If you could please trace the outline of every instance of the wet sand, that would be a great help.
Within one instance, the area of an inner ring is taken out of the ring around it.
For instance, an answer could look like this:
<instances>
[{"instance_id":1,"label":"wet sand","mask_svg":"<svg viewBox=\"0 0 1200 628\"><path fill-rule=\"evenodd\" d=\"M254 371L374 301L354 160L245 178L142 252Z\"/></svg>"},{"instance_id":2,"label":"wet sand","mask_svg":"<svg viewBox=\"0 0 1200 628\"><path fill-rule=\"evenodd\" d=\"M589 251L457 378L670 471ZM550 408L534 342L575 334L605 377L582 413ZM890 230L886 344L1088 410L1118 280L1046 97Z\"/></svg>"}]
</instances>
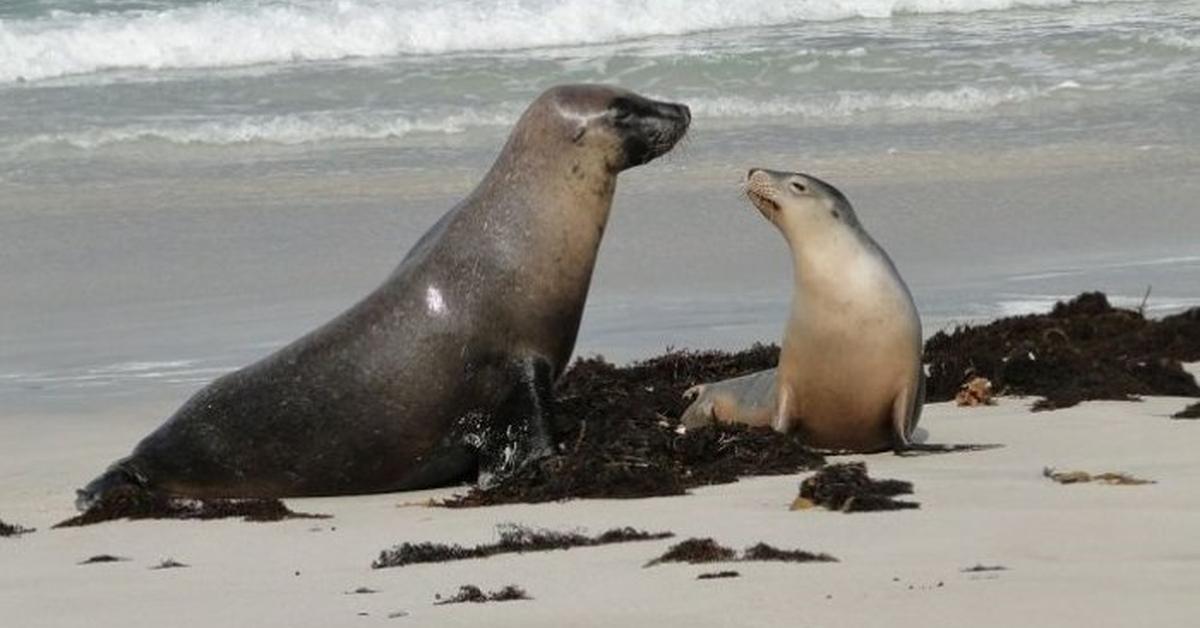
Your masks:
<instances>
[{"instance_id":1,"label":"wet sand","mask_svg":"<svg viewBox=\"0 0 1200 628\"><path fill-rule=\"evenodd\" d=\"M1200 254L1191 235L1200 230L1200 182L1194 176L1200 161L1196 151L1148 148L1140 152L1099 144L967 152L867 153L811 158L744 145L722 152L700 128L677 153L622 175L580 332L576 355L600 354L617 363L661 353L666 347L739 349L758 341L778 341L790 297L791 271L783 238L740 196L737 183L750 163L805 170L835 183L852 199L864 224L889 252L912 290L928 335L959 322L1048 309L1054 300L1089 290L1104 290L1118 306L1135 307L1151 285L1148 314L1157 315L1200 304ZM437 180L376 157L359 170L237 174L199 170L191 177L122 178L105 185L0 186L0 404L13 409L91 405L114 396L131 400L165 387L181 398L224 371L247 364L337 314L382 281L421 233L472 187L491 155L455 162Z\"/></svg>"}]
</instances>

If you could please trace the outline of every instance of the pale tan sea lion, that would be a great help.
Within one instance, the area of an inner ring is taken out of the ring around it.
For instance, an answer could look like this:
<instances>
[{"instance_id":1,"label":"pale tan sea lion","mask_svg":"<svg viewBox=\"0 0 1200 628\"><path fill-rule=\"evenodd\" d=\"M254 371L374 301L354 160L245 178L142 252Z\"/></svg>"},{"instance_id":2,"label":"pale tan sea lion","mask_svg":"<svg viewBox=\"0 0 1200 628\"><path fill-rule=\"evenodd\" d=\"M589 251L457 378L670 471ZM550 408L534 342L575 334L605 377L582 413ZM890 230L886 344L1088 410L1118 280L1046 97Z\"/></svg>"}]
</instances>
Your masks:
<instances>
[{"instance_id":1,"label":"pale tan sea lion","mask_svg":"<svg viewBox=\"0 0 1200 628\"><path fill-rule=\"evenodd\" d=\"M741 377L698 386L686 393L696 398L681 416L685 426L694 427L715 421L768 425L781 432L799 431L807 444L819 448L862 452L908 449L924 400L924 375L921 363L922 341L920 318L907 288L887 254L862 228L848 199L832 185L805 174L752 169L747 177L746 192L754 206L782 232L792 252L795 284L778 367Z\"/></svg>"},{"instance_id":2,"label":"pale tan sea lion","mask_svg":"<svg viewBox=\"0 0 1200 628\"><path fill-rule=\"evenodd\" d=\"M370 295L325 325L258 362L220 378L199 391L169 419L79 493L77 504L83 510L114 488L130 487L179 496L262 497L367 493L426 488L468 478L478 467L480 475L504 473L552 448L549 426L552 383L563 371L572 352L601 238L609 215L618 173L664 155L685 134L691 115L684 105L655 101L609 86L574 85L552 88L537 98L521 116L495 163L479 185L421 237L388 279Z\"/></svg>"}]
</instances>

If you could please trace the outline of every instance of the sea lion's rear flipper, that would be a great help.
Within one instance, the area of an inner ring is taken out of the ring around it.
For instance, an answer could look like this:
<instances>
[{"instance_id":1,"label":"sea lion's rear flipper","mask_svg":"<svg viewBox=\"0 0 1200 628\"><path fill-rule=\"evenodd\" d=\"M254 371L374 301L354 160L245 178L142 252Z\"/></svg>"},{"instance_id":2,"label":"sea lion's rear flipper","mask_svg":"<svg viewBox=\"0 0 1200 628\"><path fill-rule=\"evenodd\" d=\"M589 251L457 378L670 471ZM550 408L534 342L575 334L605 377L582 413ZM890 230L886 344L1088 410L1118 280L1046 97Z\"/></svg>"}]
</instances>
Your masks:
<instances>
[{"instance_id":1,"label":"sea lion's rear flipper","mask_svg":"<svg viewBox=\"0 0 1200 628\"><path fill-rule=\"evenodd\" d=\"M527 464L553 454L555 445L551 423L554 409L553 386L553 368L547 360L539 357L528 357L514 362L513 367L517 374L516 382L508 398L496 411L490 423L493 427L491 436L478 444L479 485L493 485Z\"/></svg>"},{"instance_id":2,"label":"sea lion's rear flipper","mask_svg":"<svg viewBox=\"0 0 1200 628\"><path fill-rule=\"evenodd\" d=\"M684 401L691 401L680 416L680 421L688 430L719 422L753 425L770 425L777 409L777 369L771 368L736 377L695 386L684 392Z\"/></svg>"}]
</instances>

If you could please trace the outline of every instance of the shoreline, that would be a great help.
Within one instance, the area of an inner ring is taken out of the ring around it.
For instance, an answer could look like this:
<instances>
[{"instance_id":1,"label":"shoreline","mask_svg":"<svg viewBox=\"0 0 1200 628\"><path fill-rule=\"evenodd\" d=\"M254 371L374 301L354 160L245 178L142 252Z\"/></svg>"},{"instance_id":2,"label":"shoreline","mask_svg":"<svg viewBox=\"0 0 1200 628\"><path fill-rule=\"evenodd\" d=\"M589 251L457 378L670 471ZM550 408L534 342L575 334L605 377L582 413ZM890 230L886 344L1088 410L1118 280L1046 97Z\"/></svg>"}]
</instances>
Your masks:
<instances>
[{"instance_id":1,"label":"shoreline","mask_svg":"<svg viewBox=\"0 0 1200 628\"><path fill-rule=\"evenodd\" d=\"M384 279L414 240L472 186L482 161L431 175L391 164L382 172L350 170L224 182L210 174L135 182L121 178L99 189L31 187L0 181L12 211L0 211L0 232L12 235L10 246L0 247L0 293L7 295L0 312L0 400L4 405L52 407L34 380L12 385L13 376L79 374L136 363L196 360L198 369L234 369L305 333L355 302ZM1200 181L1190 176L1200 156L1189 148L1131 154L1127 147L1081 144L1066 147L986 152L956 161L960 153L909 153L801 158L794 166L824 175L847 192L869 229L893 258L924 316L926 337L963 320L981 320L1051 304L1052 299L1097 289L1137 302L1151 285L1150 305L1194 305L1200 258L1187 234L1200 227L1193 205L1200 192ZM651 356L671 346L735 350L756 341L778 342L790 299L791 271L784 242L739 195L733 182L746 164L797 162L791 147L744 147L726 156L696 137L677 157L622 175L608 231L602 244L579 337L577 355L601 354L617 364ZM137 372L127 380L141 395L164 381ZM87 384L73 403L110 391ZM208 379L187 375L180 395ZM1152 212L1131 223L1129 213L1134 205ZM152 190L180 190L170 201ZM1135 189L1123 183L1132 176L1142 183Z\"/></svg>"}]
</instances>

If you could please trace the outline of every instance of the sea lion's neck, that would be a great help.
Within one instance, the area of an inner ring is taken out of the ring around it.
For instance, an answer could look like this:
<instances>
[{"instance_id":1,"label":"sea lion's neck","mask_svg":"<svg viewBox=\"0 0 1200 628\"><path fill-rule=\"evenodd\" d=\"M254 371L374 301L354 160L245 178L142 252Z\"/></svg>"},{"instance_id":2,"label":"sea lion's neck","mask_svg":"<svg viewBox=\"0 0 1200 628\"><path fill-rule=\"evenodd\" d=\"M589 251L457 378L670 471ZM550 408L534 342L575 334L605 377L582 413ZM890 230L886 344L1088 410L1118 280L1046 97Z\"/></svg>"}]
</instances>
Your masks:
<instances>
[{"instance_id":1,"label":"sea lion's neck","mask_svg":"<svg viewBox=\"0 0 1200 628\"><path fill-rule=\"evenodd\" d=\"M869 242L848 227L803 234L789 242L792 254L795 285L790 314L791 319L801 320L818 310L833 313L855 310L851 305L896 299L890 268Z\"/></svg>"},{"instance_id":2,"label":"sea lion's neck","mask_svg":"<svg viewBox=\"0 0 1200 628\"><path fill-rule=\"evenodd\" d=\"M503 276L520 277L505 305L521 315L515 324L535 330L574 330L578 327L603 233L607 224L616 183L616 174L587 150L553 146L534 148L510 145L463 207L461 218L493 251L488 262ZM541 349L565 363L574 345L574 334L554 333L543 339L551 345ZM531 331L529 337L545 336Z\"/></svg>"},{"instance_id":3,"label":"sea lion's neck","mask_svg":"<svg viewBox=\"0 0 1200 628\"><path fill-rule=\"evenodd\" d=\"M864 246L858 235L846 228L826 229L816 233L811 232L789 240L793 264L793 270L796 280L806 285L819 285L830 282L841 283L852 277L863 266Z\"/></svg>"},{"instance_id":4,"label":"sea lion's neck","mask_svg":"<svg viewBox=\"0 0 1200 628\"><path fill-rule=\"evenodd\" d=\"M522 233L508 235L523 239L531 237L538 246L529 249L543 256L550 250L558 254L571 252L570 259L590 267L609 217L616 180L604 150L562 142L556 143L543 137L528 137L526 133L518 132L512 138L480 185L480 198L494 200L478 209L521 229Z\"/></svg>"}]
</instances>

